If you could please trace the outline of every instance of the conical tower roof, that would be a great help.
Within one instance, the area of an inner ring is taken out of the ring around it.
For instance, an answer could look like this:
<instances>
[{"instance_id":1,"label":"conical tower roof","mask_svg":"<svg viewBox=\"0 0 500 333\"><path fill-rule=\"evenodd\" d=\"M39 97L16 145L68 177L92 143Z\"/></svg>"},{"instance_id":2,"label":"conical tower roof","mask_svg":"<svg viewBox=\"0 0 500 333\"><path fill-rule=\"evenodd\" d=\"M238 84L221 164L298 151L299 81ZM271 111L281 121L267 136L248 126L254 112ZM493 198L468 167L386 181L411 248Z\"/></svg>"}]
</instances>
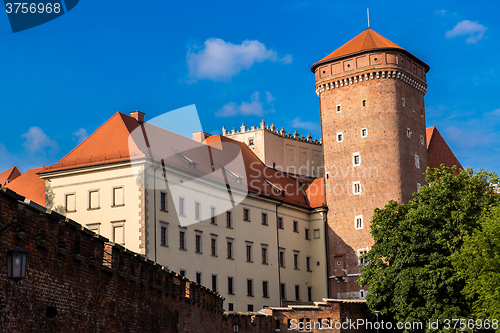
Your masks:
<instances>
[{"instance_id":1,"label":"conical tower roof","mask_svg":"<svg viewBox=\"0 0 500 333\"><path fill-rule=\"evenodd\" d=\"M428 72L429 66L419 59L401 47L369 28L368 28L333 52L314 64L311 68L312 72L321 64L349 56L379 49L395 49L403 51L423 64Z\"/></svg>"}]
</instances>

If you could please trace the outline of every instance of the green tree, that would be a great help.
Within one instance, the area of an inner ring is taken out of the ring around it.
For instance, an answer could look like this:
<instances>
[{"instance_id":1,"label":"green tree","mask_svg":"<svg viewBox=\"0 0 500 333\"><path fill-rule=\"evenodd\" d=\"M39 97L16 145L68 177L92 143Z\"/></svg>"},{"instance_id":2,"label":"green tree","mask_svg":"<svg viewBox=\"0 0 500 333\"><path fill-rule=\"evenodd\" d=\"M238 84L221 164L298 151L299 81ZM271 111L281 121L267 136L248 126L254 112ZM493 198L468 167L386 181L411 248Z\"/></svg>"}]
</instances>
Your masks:
<instances>
[{"instance_id":1,"label":"green tree","mask_svg":"<svg viewBox=\"0 0 500 333\"><path fill-rule=\"evenodd\" d=\"M469 300L473 302L473 313L477 318L486 319L500 319L500 205L491 210L493 211L481 221L481 228L477 230L471 235L465 237L463 246L454 256L454 262L461 278L465 279L466 283L463 292Z\"/></svg>"},{"instance_id":2,"label":"green tree","mask_svg":"<svg viewBox=\"0 0 500 333\"><path fill-rule=\"evenodd\" d=\"M376 209L371 224L371 233L375 243L365 257L368 262L363 269L359 281L360 285L370 285L370 292L367 297L367 304L372 311L378 310L398 321L426 323L430 320L440 320L460 318L467 318L471 311L470 303L462 292L466 284L464 276L457 274L457 270L451 259L453 254L460 250L465 238L480 227L480 219L498 200L498 195L493 193L491 184L497 181L497 176L483 171L475 172L471 169L461 170L457 176L454 168L448 168L442 165L440 169L427 169L426 180L429 185L421 188L407 204L401 204L391 201L382 209Z\"/></svg>"}]
</instances>

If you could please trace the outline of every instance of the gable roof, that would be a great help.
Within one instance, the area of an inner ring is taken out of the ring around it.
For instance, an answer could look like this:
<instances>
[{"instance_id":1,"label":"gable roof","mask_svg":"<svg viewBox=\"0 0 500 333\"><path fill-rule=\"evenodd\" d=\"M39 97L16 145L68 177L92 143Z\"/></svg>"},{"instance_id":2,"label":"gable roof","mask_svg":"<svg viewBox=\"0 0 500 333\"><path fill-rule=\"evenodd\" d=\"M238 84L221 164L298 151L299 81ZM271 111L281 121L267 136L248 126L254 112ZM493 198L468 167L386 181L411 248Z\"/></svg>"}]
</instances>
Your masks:
<instances>
[{"instance_id":1,"label":"gable roof","mask_svg":"<svg viewBox=\"0 0 500 333\"><path fill-rule=\"evenodd\" d=\"M133 142L129 147L129 136L134 129L140 126L140 123L134 118L119 112L117 112L86 139L59 161L53 165L45 167L42 172L52 171L84 166L120 161L123 161L146 156Z\"/></svg>"},{"instance_id":2,"label":"gable roof","mask_svg":"<svg viewBox=\"0 0 500 333\"><path fill-rule=\"evenodd\" d=\"M427 144L428 160L428 166L432 168L439 168L441 164L443 164L448 167L451 167L455 165L460 169L464 169L438 130L435 126L426 129Z\"/></svg>"},{"instance_id":3,"label":"gable roof","mask_svg":"<svg viewBox=\"0 0 500 333\"><path fill-rule=\"evenodd\" d=\"M366 52L378 49L395 49L403 51L423 64L428 72L428 66L420 60L404 49L376 32L369 28L358 35L319 61L312 65L311 70L313 73L317 67L323 63L333 61L334 59L343 58L352 55Z\"/></svg>"},{"instance_id":4,"label":"gable roof","mask_svg":"<svg viewBox=\"0 0 500 333\"><path fill-rule=\"evenodd\" d=\"M42 171L43 167L39 167L30 170L21 175L5 186L8 188L30 200L42 206L45 206L45 180L41 179L37 174L38 172Z\"/></svg>"},{"instance_id":5,"label":"gable roof","mask_svg":"<svg viewBox=\"0 0 500 333\"><path fill-rule=\"evenodd\" d=\"M21 174L17 167L15 166L12 167L0 173L0 185L5 185L11 182L15 179L21 175Z\"/></svg>"}]
</instances>

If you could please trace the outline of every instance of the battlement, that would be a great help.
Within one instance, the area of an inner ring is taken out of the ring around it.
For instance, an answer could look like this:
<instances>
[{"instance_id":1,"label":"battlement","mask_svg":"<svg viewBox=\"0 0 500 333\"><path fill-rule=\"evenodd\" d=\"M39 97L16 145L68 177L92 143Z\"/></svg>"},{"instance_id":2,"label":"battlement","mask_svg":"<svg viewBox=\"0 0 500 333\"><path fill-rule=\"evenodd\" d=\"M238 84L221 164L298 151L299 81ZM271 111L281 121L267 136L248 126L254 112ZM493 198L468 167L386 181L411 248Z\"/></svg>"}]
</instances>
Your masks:
<instances>
[{"instance_id":1,"label":"battlement","mask_svg":"<svg viewBox=\"0 0 500 333\"><path fill-rule=\"evenodd\" d=\"M293 133L291 131L287 133L282 126L280 130L272 123L270 126L268 123L267 125L263 119L259 126L260 127L252 126L249 129L243 122L239 131L234 128L229 131L223 125L222 130L222 135L225 136L230 137L234 135L246 133L250 132L265 131L276 135L281 137L295 140L309 143L318 145L322 145L322 139L313 138L309 132L307 136L299 134L297 130Z\"/></svg>"}]
</instances>

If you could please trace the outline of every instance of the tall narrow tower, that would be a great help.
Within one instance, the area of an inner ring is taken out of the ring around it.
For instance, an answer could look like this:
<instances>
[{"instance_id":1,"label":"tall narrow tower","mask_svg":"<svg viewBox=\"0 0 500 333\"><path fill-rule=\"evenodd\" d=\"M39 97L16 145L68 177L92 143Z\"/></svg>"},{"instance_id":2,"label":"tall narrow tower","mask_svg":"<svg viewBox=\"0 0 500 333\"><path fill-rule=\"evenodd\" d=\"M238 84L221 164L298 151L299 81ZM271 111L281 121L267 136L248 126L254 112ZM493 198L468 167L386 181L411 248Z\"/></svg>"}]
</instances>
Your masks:
<instances>
[{"instance_id":1,"label":"tall narrow tower","mask_svg":"<svg viewBox=\"0 0 500 333\"><path fill-rule=\"evenodd\" d=\"M324 154L326 199L329 210L328 214L329 236L330 297L354 299L366 297L366 287L360 288L356 281L363 263L358 259L359 255L370 249L373 243L370 233L370 223L375 207L382 207L391 199L406 203L424 182L424 172L427 166L427 159L424 97L426 90L426 76L429 66L407 51L372 30L367 29L332 53L313 65L310 69L315 73L316 91L319 96Z\"/></svg>"}]
</instances>

